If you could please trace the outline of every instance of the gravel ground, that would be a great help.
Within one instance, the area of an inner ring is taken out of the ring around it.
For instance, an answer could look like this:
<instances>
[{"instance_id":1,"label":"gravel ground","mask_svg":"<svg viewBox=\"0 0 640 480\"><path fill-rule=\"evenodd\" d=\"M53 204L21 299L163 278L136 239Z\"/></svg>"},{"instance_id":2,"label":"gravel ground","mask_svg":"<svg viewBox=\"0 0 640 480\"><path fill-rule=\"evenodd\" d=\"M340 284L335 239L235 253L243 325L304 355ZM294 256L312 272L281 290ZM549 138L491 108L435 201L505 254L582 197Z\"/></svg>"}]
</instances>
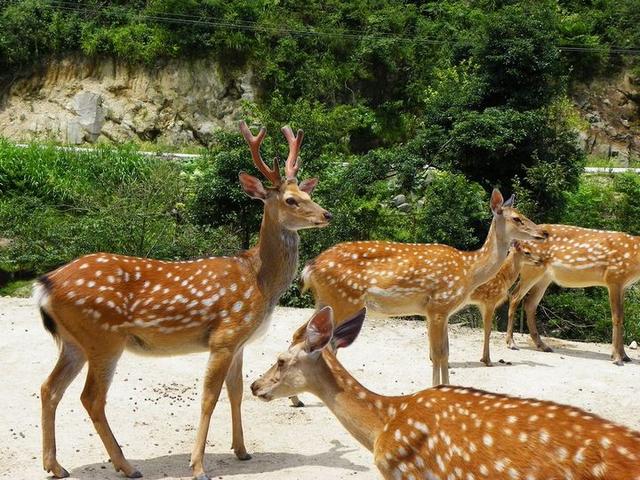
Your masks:
<instances>
[{"instance_id":1,"label":"gravel ground","mask_svg":"<svg viewBox=\"0 0 640 480\"><path fill-rule=\"evenodd\" d=\"M243 406L246 444L254 459L247 462L237 461L230 450L230 411L225 391L214 413L205 462L208 473L216 478L313 479L378 479L370 453L351 438L326 408L310 395L301 396L308 406L303 409L290 408L286 399L264 404L251 396L248 385L274 361L276 353L284 349L293 330L310 316L311 310L279 308L266 335L245 349L245 401ZM555 353L544 353L533 350L524 335L516 335L521 351L509 351L504 344L504 333L495 333L492 338L492 357L497 366L487 368L479 362L482 343L480 330L451 326L451 383L522 396L532 396L575 405L640 430L637 406L640 381L640 351L628 350L634 362L621 368L609 363L610 345L548 340ZM188 463L199 412L200 385L207 354L162 358L138 357L126 352L119 364L109 395L107 411L111 426L129 459L148 479L190 478ZM56 346L43 328L31 299L0 298L0 344L3 391L0 397L0 478L24 479L46 478L41 462L39 386L56 361ZM431 378L425 323L373 317L367 320L360 338L339 356L346 366L369 388L385 394L404 394L428 387ZM115 473L79 399L82 373L69 389L57 412L58 459L75 479L117 479L122 477Z\"/></svg>"}]
</instances>

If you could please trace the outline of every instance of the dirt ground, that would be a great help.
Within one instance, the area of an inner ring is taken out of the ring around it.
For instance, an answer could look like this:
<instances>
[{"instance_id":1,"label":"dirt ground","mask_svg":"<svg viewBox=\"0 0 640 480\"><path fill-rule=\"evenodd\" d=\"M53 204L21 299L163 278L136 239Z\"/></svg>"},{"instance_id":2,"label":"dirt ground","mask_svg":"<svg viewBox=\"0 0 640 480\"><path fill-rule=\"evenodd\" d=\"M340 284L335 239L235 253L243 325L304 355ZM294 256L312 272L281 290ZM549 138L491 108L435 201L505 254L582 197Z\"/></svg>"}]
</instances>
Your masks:
<instances>
[{"instance_id":1,"label":"dirt ground","mask_svg":"<svg viewBox=\"0 0 640 480\"><path fill-rule=\"evenodd\" d=\"M378 479L370 453L355 442L317 399L305 394L306 409L292 409L284 399L266 403L253 399L247 386L274 361L276 353L284 349L294 328L309 317L311 310L279 308L265 337L245 348L245 399L243 407L246 444L254 458L244 463L236 460L229 448L231 442L229 405L224 392L214 414L205 461L208 473L215 478L254 479ZM610 346L551 340L555 353L533 351L524 335L517 336L521 351L507 350L502 332L492 335L492 357L497 366L488 368L481 364L481 330L451 327L451 383L522 396L532 396L575 405L640 430L638 407L640 380L640 350L627 351L635 362L619 368L609 362ZM190 478L188 463L199 412L200 385L207 354L162 358L139 357L126 353L120 361L110 392L107 413L112 427L127 456L147 479ZM46 478L41 462L39 386L56 361L56 347L44 330L31 299L0 298L0 351L2 390L0 397L0 478L25 479ZM408 393L431 386L425 323L370 317L355 344L342 352L341 359L360 381L375 391L388 394ZM78 398L83 384L80 376L70 387L58 410L58 459L77 479L115 479L123 477L113 471L102 445Z\"/></svg>"}]
</instances>

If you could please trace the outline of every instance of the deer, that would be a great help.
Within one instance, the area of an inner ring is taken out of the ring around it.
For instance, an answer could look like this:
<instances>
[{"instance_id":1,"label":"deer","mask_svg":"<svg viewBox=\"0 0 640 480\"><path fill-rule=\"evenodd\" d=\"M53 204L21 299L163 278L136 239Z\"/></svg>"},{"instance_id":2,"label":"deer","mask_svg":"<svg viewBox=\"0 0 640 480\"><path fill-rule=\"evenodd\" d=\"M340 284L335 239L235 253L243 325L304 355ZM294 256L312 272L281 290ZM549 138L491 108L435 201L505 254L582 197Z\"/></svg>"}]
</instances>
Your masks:
<instances>
[{"instance_id":1,"label":"deer","mask_svg":"<svg viewBox=\"0 0 640 480\"><path fill-rule=\"evenodd\" d=\"M476 251L462 251L443 244L409 244L381 241L361 241L340 243L326 250L306 265L302 272L303 288L311 290L315 298L317 309L331 305L338 325L366 305L370 310L391 316L418 315L427 317L433 385L449 383L448 360L448 318L468 303L468 297L475 289L495 276L506 257L512 240L537 240L546 238L546 232L514 208L514 195L505 201L499 190L494 189L491 195L490 206L493 217L484 245ZM300 405L299 401L292 399L295 405Z\"/></svg>"},{"instance_id":2,"label":"deer","mask_svg":"<svg viewBox=\"0 0 640 480\"><path fill-rule=\"evenodd\" d=\"M439 386L400 396L383 396L370 391L355 379L336 358L336 351L352 344L360 332L365 316L365 308L336 327L331 307L325 307L315 313L305 326L296 332L293 343L262 376L251 385L252 394L265 402L306 392L319 398L354 438L373 454L375 465L385 479L543 480L556 479L589 480L640 480L640 433L608 421L578 408L530 398L524 399L465 387Z\"/></svg>"},{"instance_id":3,"label":"deer","mask_svg":"<svg viewBox=\"0 0 640 480\"><path fill-rule=\"evenodd\" d=\"M250 149L254 165L273 186L264 186L259 179L245 172L239 174L240 184L247 195L264 203L264 210L258 244L234 257L215 257L186 261L168 261L101 253L83 256L39 278L34 291L44 325L59 344L59 359L41 388L44 469L59 478L69 476L56 457L55 418L57 406L68 386L88 362L88 372L81 399L107 451L115 469L130 478L138 478L142 474L127 461L107 421L105 413L106 396L118 361L124 350L147 355L175 355L193 352L210 352L204 377L199 424L190 462L193 476L199 480L208 479L203 466L203 457L212 414L218 400L222 385L226 383L232 415L232 449L239 460L251 459L245 447L241 417L243 348L267 329L275 306L296 275L299 244L298 229L325 227L333 216L310 198L317 181L314 177L298 184L299 154L303 137L302 129L295 134L288 125L281 129L290 147L285 166L286 177L282 179L277 158L270 169L262 159L259 148L267 132L264 126L255 137L245 122L240 122L240 130Z\"/></svg>"},{"instance_id":4,"label":"deer","mask_svg":"<svg viewBox=\"0 0 640 480\"><path fill-rule=\"evenodd\" d=\"M474 290L469 297L468 304L476 305L481 312L483 323L483 354L480 361L488 366L492 365L490 357L490 337L495 310L503 304L508 298L509 291L518 278L523 265L541 265L542 257L538 256L527 243L514 240L511 248L507 257L494 277Z\"/></svg>"},{"instance_id":5,"label":"deer","mask_svg":"<svg viewBox=\"0 0 640 480\"><path fill-rule=\"evenodd\" d=\"M510 298L508 327L506 341L509 348L517 349L513 336L513 325L518 304L524 297L524 308L530 335L538 350L549 352L553 350L540 338L535 319L535 311L550 284L555 283L562 287L579 288L590 286L602 286L608 289L612 319L612 362L620 366L631 360L625 352L623 335L624 295L626 289L640 279L640 237L620 232L597 230L557 224L540 225L549 233L548 239L542 242L528 242L528 247L537 255L544 259L541 265L524 265L520 273L520 282Z\"/></svg>"}]
</instances>

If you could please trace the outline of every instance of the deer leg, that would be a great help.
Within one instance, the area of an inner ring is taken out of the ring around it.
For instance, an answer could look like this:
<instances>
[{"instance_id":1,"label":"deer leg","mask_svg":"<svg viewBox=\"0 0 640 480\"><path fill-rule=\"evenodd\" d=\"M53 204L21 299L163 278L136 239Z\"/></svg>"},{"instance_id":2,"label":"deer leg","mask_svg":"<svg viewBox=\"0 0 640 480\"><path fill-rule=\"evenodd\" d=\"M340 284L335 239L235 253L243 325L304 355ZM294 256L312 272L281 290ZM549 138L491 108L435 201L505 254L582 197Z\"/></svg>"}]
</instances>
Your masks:
<instances>
[{"instance_id":1,"label":"deer leg","mask_svg":"<svg viewBox=\"0 0 640 480\"><path fill-rule=\"evenodd\" d=\"M495 311L495 305L484 304L482 308L482 313L484 333L483 353L482 357L480 361L487 366L491 366L492 364L490 357L490 345L489 345L494 313Z\"/></svg>"},{"instance_id":2,"label":"deer leg","mask_svg":"<svg viewBox=\"0 0 640 480\"><path fill-rule=\"evenodd\" d=\"M612 359L614 364L622 366L624 361L625 363L631 361L624 349L623 329L624 307L624 289L619 286L615 285L608 288L609 292L610 305L612 318Z\"/></svg>"},{"instance_id":3,"label":"deer leg","mask_svg":"<svg viewBox=\"0 0 640 480\"><path fill-rule=\"evenodd\" d=\"M520 280L515 290L509 297L508 322L506 338L507 347L513 350L519 350L513 338L513 332L516 314L518 306L522 300L530 290L540 279L541 275L526 277L521 273Z\"/></svg>"},{"instance_id":4,"label":"deer leg","mask_svg":"<svg viewBox=\"0 0 640 480\"><path fill-rule=\"evenodd\" d=\"M446 322L443 322L443 316L437 315L428 319L428 330L430 349L430 358L432 362L432 385L436 386L441 384L448 383L448 363L446 357L448 350L446 331ZM445 327L443 329L443 323L445 323Z\"/></svg>"},{"instance_id":5,"label":"deer leg","mask_svg":"<svg viewBox=\"0 0 640 480\"><path fill-rule=\"evenodd\" d=\"M233 435L232 448L237 458L241 460L248 460L252 457L247 453L244 442L241 414L241 406L243 395L243 381L242 376L243 354L243 349L236 352L226 377L226 382L227 390L231 407Z\"/></svg>"},{"instance_id":6,"label":"deer leg","mask_svg":"<svg viewBox=\"0 0 640 480\"><path fill-rule=\"evenodd\" d=\"M105 412L106 398L109 386L114 373L117 362L122 352L122 347L116 351L111 351L109 355L90 356L88 360L89 365L86 382L81 396L81 400L91 419L107 451L116 471L121 471L129 478L139 478L143 475L127 461L108 423Z\"/></svg>"},{"instance_id":7,"label":"deer leg","mask_svg":"<svg viewBox=\"0 0 640 480\"><path fill-rule=\"evenodd\" d=\"M69 476L68 472L59 464L56 457L55 419L57 407L67 388L78 375L86 361L85 357L81 349L74 344L63 341L60 351L58 360L50 375L41 387L42 419L43 453L43 466L46 471L52 473L54 477L61 478Z\"/></svg>"},{"instance_id":8,"label":"deer leg","mask_svg":"<svg viewBox=\"0 0 640 480\"><path fill-rule=\"evenodd\" d=\"M231 352L216 351L215 353L211 352L205 374L203 394L201 405L201 414L195 442L192 451L190 465L192 469L193 476L198 480L208 480L209 478L204 471L203 462L206 441L212 414L219 397L222 386L230 366L232 362L233 356Z\"/></svg>"},{"instance_id":9,"label":"deer leg","mask_svg":"<svg viewBox=\"0 0 640 480\"><path fill-rule=\"evenodd\" d=\"M543 342L537 329L535 314L538 305L551 282L552 281L546 279L534 285L529 294L525 299L524 306L530 335L536 346L540 350L546 352L552 352L553 350Z\"/></svg>"}]
</instances>

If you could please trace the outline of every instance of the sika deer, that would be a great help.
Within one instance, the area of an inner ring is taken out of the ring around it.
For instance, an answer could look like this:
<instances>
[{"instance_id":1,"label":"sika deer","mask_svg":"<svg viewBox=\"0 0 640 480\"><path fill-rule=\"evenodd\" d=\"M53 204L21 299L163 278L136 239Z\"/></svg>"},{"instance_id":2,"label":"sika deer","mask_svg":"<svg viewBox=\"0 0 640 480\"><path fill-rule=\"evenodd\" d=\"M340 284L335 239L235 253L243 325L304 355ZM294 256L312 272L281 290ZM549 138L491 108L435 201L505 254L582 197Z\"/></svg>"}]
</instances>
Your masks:
<instances>
[{"instance_id":1,"label":"sika deer","mask_svg":"<svg viewBox=\"0 0 640 480\"><path fill-rule=\"evenodd\" d=\"M476 306L480 309L483 321L484 337L482 362L489 366L491 365L489 341L495 310L507 300L509 290L518 278L521 269L524 264L539 265L542 260L531 249L529 245L519 241L514 241L510 252L494 278L474 290L469 298L468 303Z\"/></svg>"},{"instance_id":2,"label":"sika deer","mask_svg":"<svg viewBox=\"0 0 640 480\"><path fill-rule=\"evenodd\" d=\"M256 177L240 172L240 182L247 195L264 202L264 213L258 245L236 257L221 257L182 262L174 262L100 253L84 256L40 278L37 287L38 303L45 326L60 344L60 354L57 364L41 388L44 469L57 477L69 476L56 459L55 416L57 406L67 387L88 360L88 375L81 398L116 469L133 478L142 476L125 458L107 422L104 410L107 392L118 360L125 349L151 355L171 355L195 351L210 351L210 356L205 375L200 421L191 459L192 474L199 479L207 479L203 465L203 457L211 416L218 399L222 385L226 381L232 412L234 452L240 460L250 459L244 444L241 418L243 349L246 343L267 326L274 307L296 274L298 254L298 229L325 226L332 215L311 200L309 195L318 181L313 178L297 184L298 154L302 140L302 130L295 136L289 127L282 128L290 148L285 167L287 179L281 179L277 161L270 170L261 158L259 149L266 132L264 127L255 138L243 121L239 127L250 148L255 165L274 186L265 188Z\"/></svg>"},{"instance_id":3,"label":"sika deer","mask_svg":"<svg viewBox=\"0 0 640 480\"><path fill-rule=\"evenodd\" d=\"M422 315L427 317L431 360L433 364L433 385L449 382L447 322L450 316L468 303L468 297L475 289L495 276L506 257L510 243L515 239L543 239L547 234L513 207L513 196L505 203L499 191L494 189L490 203L493 219L484 245L477 251L465 252L446 245L434 244L409 244L375 241L341 243L323 252L306 266L303 272L304 287L312 290L318 307L330 306L334 309L336 321L338 325L366 305L373 311L393 316L406 315Z\"/></svg>"},{"instance_id":4,"label":"sika deer","mask_svg":"<svg viewBox=\"0 0 640 480\"><path fill-rule=\"evenodd\" d=\"M511 296L509 308L509 321L506 341L510 348L517 349L513 337L513 327L515 312L520 301L530 292L523 303L530 334L538 349L545 351L552 351L541 339L536 326L535 311L549 285L553 282L563 287L576 288L591 286L603 286L608 288L612 317L612 359L615 364L620 365L631 360L625 353L623 335L624 295L625 290L640 279L640 237L619 232L596 230L570 226L549 224L540 226L549 232L549 238L543 242L528 242L529 249L545 260L541 266L526 265L522 268L518 287Z\"/></svg>"},{"instance_id":5,"label":"sika deer","mask_svg":"<svg viewBox=\"0 0 640 480\"><path fill-rule=\"evenodd\" d=\"M374 463L385 479L474 480L490 479L495 480L640 480L640 433L615 424L577 408L546 401L516 398L463 387L438 387L420 391L410 395L389 397L373 393L360 384L338 361L333 350L349 346L358 335L365 315L364 309L334 329L331 307L325 307L314 315L304 329L300 328L293 344L262 377L251 385L252 393L265 401L306 392L319 397L353 436L374 455Z\"/></svg>"}]
</instances>

